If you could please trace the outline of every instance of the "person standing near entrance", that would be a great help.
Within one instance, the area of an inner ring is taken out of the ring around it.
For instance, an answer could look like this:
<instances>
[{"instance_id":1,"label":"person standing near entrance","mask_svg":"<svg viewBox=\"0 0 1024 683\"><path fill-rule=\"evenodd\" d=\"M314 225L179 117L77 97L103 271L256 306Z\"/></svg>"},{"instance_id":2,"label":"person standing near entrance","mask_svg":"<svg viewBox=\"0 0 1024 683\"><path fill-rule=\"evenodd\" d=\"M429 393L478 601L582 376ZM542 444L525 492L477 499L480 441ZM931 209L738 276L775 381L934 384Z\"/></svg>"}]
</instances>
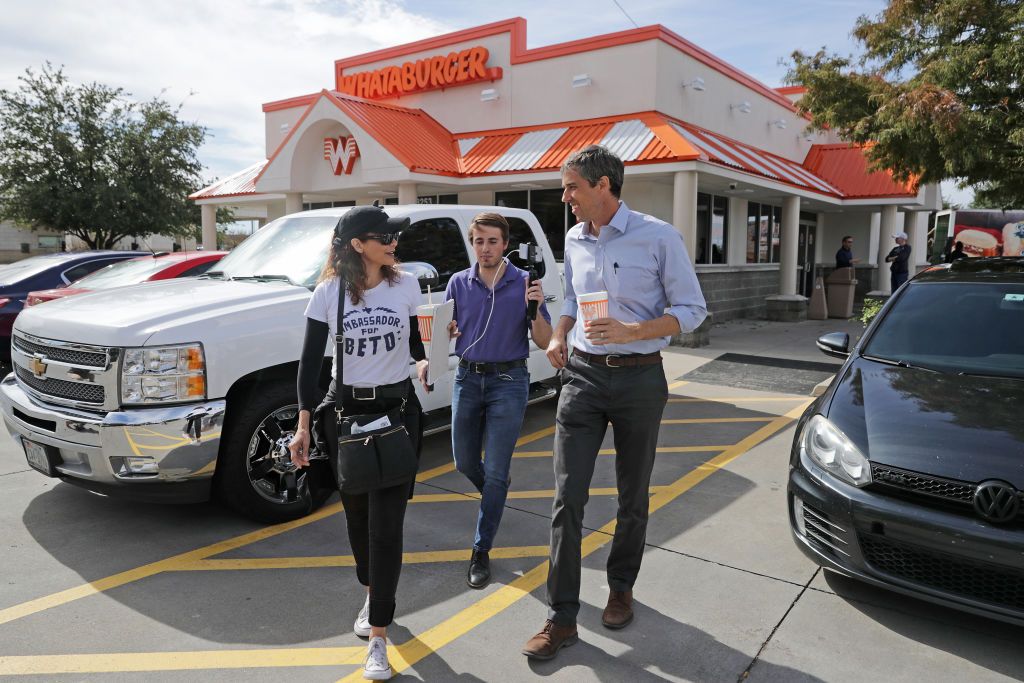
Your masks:
<instances>
[{"instance_id":1,"label":"person standing near entrance","mask_svg":"<svg viewBox=\"0 0 1024 683\"><path fill-rule=\"evenodd\" d=\"M895 292L902 284L906 282L909 276L909 259L911 252L911 248L907 243L908 234L901 231L892 235L897 245L890 251L885 260L890 263L891 277L891 291Z\"/></svg>"},{"instance_id":2,"label":"person standing near entrance","mask_svg":"<svg viewBox=\"0 0 1024 683\"><path fill-rule=\"evenodd\" d=\"M615 531L607 563L607 580L611 592L601 620L605 627L618 630L633 621L632 594L644 551L649 504L649 488L660 424L668 392L660 352L675 334L695 330L706 317L706 304L681 235L673 226L654 217L630 210L619 198L624 176L623 162L605 147L592 145L570 156L562 166L563 199L580 222L567 232L565 243L565 302L547 350L548 360L562 372L562 388L557 409L554 454L556 490L552 511L550 570L547 581L548 617L542 630L527 642L522 653L539 661L553 658L561 648L578 641L576 622L580 604L582 522L596 460L609 423L613 426L618 507ZM584 323L578 321L578 296L607 291L608 315Z\"/></svg>"},{"instance_id":3,"label":"person standing near entrance","mask_svg":"<svg viewBox=\"0 0 1024 683\"><path fill-rule=\"evenodd\" d=\"M835 257L837 269L842 268L852 267L861 260L854 258L852 250L853 242L853 237L848 235L843 237L840 249L837 252Z\"/></svg>"},{"instance_id":4,"label":"person standing near entrance","mask_svg":"<svg viewBox=\"0 0 1024 683\"><path fill-rule=\"evenodd\" d=\"M509 263L505 257L509 241L509 223L498 213L481 213L475 217L469 228L469 239L476 257L477 265L453 275L447 286L445 298L455 300L455 310L451 333L457 337L456 354L460 359L455 378L452 406L452 446L456 468L469 479L481 495L471 559L467 575L468 586L477 589L485 587L490 579L489 554L500 523L510 483L510 464L525 412L529 390L529 335L540 348L547 348L552 331L541 282L530 283L528 273ZM539 302L537 314L532 321L527 315L529 301Z\"/></svg>"}]
</instances>

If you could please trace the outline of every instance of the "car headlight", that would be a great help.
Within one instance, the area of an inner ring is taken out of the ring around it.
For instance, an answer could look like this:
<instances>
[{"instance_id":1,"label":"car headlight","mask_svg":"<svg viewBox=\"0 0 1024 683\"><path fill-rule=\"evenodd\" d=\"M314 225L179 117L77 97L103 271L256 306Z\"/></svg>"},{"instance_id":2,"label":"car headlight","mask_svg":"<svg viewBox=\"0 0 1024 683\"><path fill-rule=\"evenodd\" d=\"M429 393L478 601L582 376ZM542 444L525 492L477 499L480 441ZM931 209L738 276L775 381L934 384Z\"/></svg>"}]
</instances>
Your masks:
<instances>
[{"instance_id":1,"label":"car headlight","mask_svg":"<svg viewBox=\"0 0 1024 683\"><path fill-rule=\"evenodd\" d=\"M872 482L871 475L870 462L845 435L832 423L822 415L815 415L806 423L801 439L801 454L831 474L860 488Z\"/></svg>"},{"instance_id":2,"label":"car headlight","mask_svg":"<svg viewBox=\"0 0 1024 683\"><path fill-rule=\"evenodd\" d=\"M148 404L192 401L206 399L205 355L200 343L182 345L125 349L121 370L121 404Z\"/></svg>"}]
</instances>

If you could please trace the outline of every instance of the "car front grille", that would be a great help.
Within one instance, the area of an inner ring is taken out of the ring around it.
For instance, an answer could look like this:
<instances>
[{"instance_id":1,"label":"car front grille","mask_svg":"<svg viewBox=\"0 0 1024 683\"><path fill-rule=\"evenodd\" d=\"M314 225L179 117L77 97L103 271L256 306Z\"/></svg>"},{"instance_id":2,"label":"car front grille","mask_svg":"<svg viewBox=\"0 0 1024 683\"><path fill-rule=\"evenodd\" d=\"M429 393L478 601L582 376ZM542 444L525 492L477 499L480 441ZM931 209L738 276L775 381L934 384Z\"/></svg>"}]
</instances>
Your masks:
<instances>
[{"instance_id":1,"label":"car front grille","mask_svg":"<svg viewBox=\"0 0 1024 683\"><path fill-rule=\"evenodd\" d=\"M1006 567L970 560L895 541L884 536L866 533L860 533L860 544L865 560L877 571L910 583L990 604L1024 610L1024 572Z\"/></svg>"},{"instance_id":2,"label":"car front grille","mask_svg":"<svg viewBox=\"0 0 1024 683\"><path fill-rule=\"evenodd\" d=\"M848 541L844 538L847 534L846 529L840 526L833 521L824 513L803 502L802 507L802 514L806 537L817 547L821 550L836 555L849 556L848 547Z\"/></svg>"},{"instance_id":3,"label":"car front grille","mask_svg":"<svg viewBox=\"0 0 1024 683\"><path fill-rule=\"evenodd\" d=\"M107 364L107 354L103 352L90 352L57 346L45 345L28 340L18 335L14 335L13 340L14 345L25 354L30 355L42 354L46 359L80 366L96 368L105 368Z\"/></svg>"},{"instance_id":4,"label":"car front grille","mask_svg":"<svg viewBox=\"0 0 1024 683\"><path fill-rule=\"evenodd\" d=\"M105 398L105 389L100 385L69 381L52 378L43 379L37 377L27 370L16 365L14 369L17 377L20 381L35 391L41 394L58 398L92 404L102 405Z\"/></svg>"},{"instance_id":5,"label":"car front grille","mask_svg":"<svg viewBox=\"0 0 1024 683\"><path fill-rule=\"evenodd\" d=\"M872 482L871 489L881 494L897 495L927 506L942 508L965 515L980 518L974 510L974 499L977 483L944 478L873 462L871 466ZM1013 528L1024 527L1024 492L1018 492L1021 502L1017 518L1003 525Z\"/></svg>"}]
</instances>

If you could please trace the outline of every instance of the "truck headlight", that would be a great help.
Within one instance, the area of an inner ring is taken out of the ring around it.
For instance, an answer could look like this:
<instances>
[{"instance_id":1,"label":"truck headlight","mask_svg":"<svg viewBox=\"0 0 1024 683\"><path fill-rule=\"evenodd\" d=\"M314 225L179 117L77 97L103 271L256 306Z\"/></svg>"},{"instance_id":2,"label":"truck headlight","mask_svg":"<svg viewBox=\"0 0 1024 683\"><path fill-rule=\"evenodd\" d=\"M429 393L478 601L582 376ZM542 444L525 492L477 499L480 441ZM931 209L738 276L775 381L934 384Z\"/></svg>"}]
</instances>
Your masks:
<instances>
[{"instance_id":1,"label":"truck headlight","mask_svg":"<svg viewBox=\"0 0 1024 683\"><path fill-rule=\"evenodd\" d=\"M872 482L871 475L870 462L845 435L832 423L822 415L815 415L806 424L800 441L801 454L831 474L860 488Z\"/></svg>"},{"instance_id":2,"label":"truck headlight","mask_svg":"<svg viewBox=\"0 0 1024 683\"><path fill-rule=\"evenodd\" d=\"M205 371L205 358L201 343L161 347L131 348L125 350L121 371L121 403L126 404L149 404L201 400L206 398Z\"/></svg>"}]
</instances>

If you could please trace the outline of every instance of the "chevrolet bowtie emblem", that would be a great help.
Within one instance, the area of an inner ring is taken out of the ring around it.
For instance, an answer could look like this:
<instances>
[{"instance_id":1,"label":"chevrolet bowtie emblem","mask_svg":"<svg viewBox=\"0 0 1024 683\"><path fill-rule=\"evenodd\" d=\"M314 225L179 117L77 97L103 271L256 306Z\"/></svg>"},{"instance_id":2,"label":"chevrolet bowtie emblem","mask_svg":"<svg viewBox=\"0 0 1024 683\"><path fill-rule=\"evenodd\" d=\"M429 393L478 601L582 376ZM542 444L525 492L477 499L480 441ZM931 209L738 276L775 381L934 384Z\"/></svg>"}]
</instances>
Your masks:
<instances>
[{"instance_id":1,"label":"chevrolet bowtie emblem","mask_svg":"<svg viewBox=\"0 0 1024 683\"><path fill-rule=\"evenodd\" d=\"M47 366L40 357L33 357L31 361L31 368L34 376L38 378L44 377Z\"/></svg>"}]
</instances>

